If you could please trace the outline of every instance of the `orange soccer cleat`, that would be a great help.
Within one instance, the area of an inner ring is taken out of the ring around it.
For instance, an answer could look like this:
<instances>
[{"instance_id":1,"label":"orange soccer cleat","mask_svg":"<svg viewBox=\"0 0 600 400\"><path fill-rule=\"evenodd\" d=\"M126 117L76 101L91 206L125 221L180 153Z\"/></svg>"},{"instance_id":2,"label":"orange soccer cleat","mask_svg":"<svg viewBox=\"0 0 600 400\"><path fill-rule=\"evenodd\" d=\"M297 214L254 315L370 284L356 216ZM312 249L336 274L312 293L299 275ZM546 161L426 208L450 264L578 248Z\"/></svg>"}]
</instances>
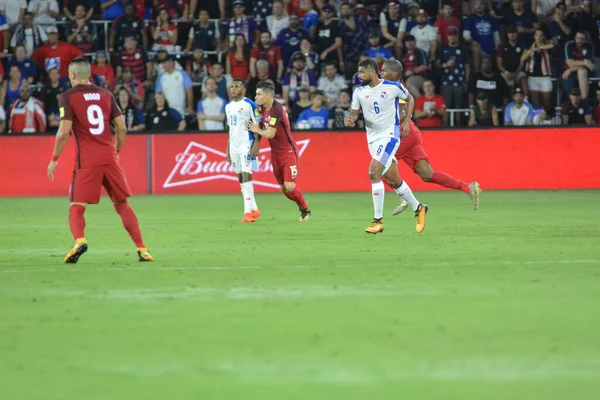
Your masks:
<instances>
[{"instance_id":1,"label":"orange soccer cleat","mask_svg":"<svg viewBox=\"0 0 600 400\"><path fill-rule=\"evenodd\" d=\"M261 216L261 213L259 209L255 209L257 210L251 210L250 215L251 213L252 218L257 219Z\"/></svg>"},{"instance_id":2,"label":"orange soccer cleat","mask_svg":"<svg viewBox=\"0 0 600 400\"><path fill-rule=\"evenodd\" d=\"M87 242L85 238L81 238L76 240L75 246L72 249L66 256L64 262L70 264L74 264L78 262L79 257L85 253L88 249Z\"/></svg>"},{"instance_id":3,"label":"orange soccer cleat","mask_svg":"<svg viewBox=\"0 0 600 400\"><path fill-rule=\"evenodd\" d=\"M365 232L371 234L375 234L382 233L384 230L383 219L374 219L370 226L368 226L365 230Z\"/></svg>"},{"instance_id":4,"label":"orange soccer cleat","mask_svg":"<svg viewBox=\"0 0 600 400\"><path fill-rule=\"evenodd\" d=\"M425 217L428 211L428 206L423 204L420 204L415 212L416 230L417 233L421 233L424 230L425 226Z\"/></svg>"},{"instance_id":5,"label":"orange soccer cleat","mask_svg":"<svg viewBox=\"0 0 600 400\"><path fill-rule=\"evenodd\" d=\"M245 213L243 219L242 217L241 222L247 223L251 223L256 222L256 220L249 211L248 213Z\"/></svg>"}]
</instances>

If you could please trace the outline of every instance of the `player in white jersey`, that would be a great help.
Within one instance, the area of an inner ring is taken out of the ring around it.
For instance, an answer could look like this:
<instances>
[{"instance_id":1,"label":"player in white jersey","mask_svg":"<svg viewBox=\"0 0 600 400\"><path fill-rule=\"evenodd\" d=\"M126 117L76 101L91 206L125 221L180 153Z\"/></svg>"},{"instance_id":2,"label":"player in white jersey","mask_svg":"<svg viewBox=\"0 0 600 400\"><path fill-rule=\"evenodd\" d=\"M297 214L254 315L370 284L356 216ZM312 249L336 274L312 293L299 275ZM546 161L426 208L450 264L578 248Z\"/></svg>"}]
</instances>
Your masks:
<instances>
[{"instance_id":1,"label":"player in white jersey","mask_svg":"<svg viewBox=\"0 0 600 400\"><path fill-rule=\"evenodd\" d=\"M362 85L355 89L352 97L351 110L351 115L345 117L344 122L347 127L354 127L361 110L365 121L368 145L372 159L369 168L369 175L372 185L372 192L374 207L374 219L371 225L364 230L368 233L375 234L383 232L383 211L385 188L382 180L382 176L402 199L406 200L415 213L416 225L416 231L421 234L425 225L425 218L428 208L417 200L408 185L400 177L395 154L399 147L401 138L401 129L403 134L408 134L410 128L409 124L414 107L414 99L401 83L379 79L377 62L370 58L359 62L358 67L358 77ZM407 117L401 124L398 115L398 106L399 100L407 100Z\"/></svg>"},{"instance_id":2,"label":"player in white jersey","mask_svg":"<svg viewBox=\"0 0 600 400\"><path fill-rule=\"evenodd\" d=\"M260 111L255 102L245 97L246 89L245 82L241 79L234 79L230 89L231 95L233 100L225 106L226 119L229 129L229 138L227 150L227 159L232 165L234 170L238 176L244 201L244 216L241 222L255 222L257 218L261 215L255 200L252 179L252 171L257 169L258 164L256 158L251 153L252 147L256 138L254 134L248 130L247 123L257 123L261 120Z\"/></svg>"}]
</instances>

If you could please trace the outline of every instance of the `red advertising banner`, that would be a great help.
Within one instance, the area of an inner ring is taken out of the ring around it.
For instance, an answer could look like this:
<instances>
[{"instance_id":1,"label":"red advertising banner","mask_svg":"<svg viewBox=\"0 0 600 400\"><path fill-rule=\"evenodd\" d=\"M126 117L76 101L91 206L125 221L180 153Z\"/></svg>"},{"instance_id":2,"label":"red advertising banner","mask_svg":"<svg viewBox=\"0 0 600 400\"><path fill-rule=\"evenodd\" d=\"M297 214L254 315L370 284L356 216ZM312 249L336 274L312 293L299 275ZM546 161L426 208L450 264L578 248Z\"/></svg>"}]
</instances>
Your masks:
<instances>
[{"instance_id":1,"label":"red advertising banner","mask_svg":"<svg viewBox=\"0 0 600 400\"><path fill-rule=\"evenodd\" d=\"M478 180L484 189L567 189L600 188L600 164L597 152L600 147L600 128L446 130L423 132L424 145L434 170L442 171L468 182ZM147 145L148 135L129 135L121 155L121 161L134 194L147 193L148 176L152 176L152 192L158 194L199 193L238 193L240 189L236 176L226 159L227 135L223 134L178 134L151 135L151 149ZM298 186L305 192L341 191L370 191L367 169L370 159L364 132L307 132L295 134L301 158L298 169ZM55 181L51 182L46 175L46 169L54 144L54 136L0 136L0 196L34 196L67 195L73 164L74 141L70 140L69 146L61 158ZM255 191L267 192L280 190L273 176L268 140L262 140L259 158L259 171L254 173ZM402 175L414 190L440 190L439 186L423 182L400 161ZM151 152L151 171L147 165L147 153Z\"/></svg>"},{"instance_id":2,"label":"red advertising banner","mask_svg":"<svg viewBox=\"0 0 600 400\"><path fill-rule=\"evenodd\" d=\"M67 198L73 170L75 149L75 139L70 138L67 147L60 158L54 181L50 181L47 175L47 167L51 157L55 140L54 136L2 136L0 140L0 197L13 196L63 196ZM147 136L131 135L127 137L125 146L120 155L120 162L127 176L129 184L134 194L140 194L147 193Z\"/></svg>"}]
</instances>

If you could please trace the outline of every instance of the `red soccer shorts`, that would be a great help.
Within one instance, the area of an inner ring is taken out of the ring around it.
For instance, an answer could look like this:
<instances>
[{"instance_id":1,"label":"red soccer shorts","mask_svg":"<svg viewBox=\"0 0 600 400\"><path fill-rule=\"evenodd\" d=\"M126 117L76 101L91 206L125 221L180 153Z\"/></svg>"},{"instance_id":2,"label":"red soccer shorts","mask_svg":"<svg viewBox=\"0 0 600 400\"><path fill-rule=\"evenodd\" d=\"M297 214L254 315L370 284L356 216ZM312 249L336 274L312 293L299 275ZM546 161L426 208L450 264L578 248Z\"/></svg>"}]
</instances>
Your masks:
<instances>
[{"instance_id":1,"label":"red soccer shorts","mask_svg":"<svg viewBox=\"0 0 600 400\"><path fill-rule=\"evenodd\" d=\"M414 172L420 160L430 161L422 145L422 136L420 131L411 121L411 126L410 133L407 135L402 137L398 151L396 153L396 159L402 159Z\"/></svg>"},{"instance_id":2,"label":"red soccer shorts","mask_svg":"<svg viewBox=\"0 0 600 400\"><path fill-rule=\"evenodd\" d=\"M69 192L70 194L70 202L93 204L98 204L100 200L101 192L103 186L113 202L119 202L124 200L132 195L125 175L119 164L115 163L110 165L94 166L89 168L77 169L73 171L73 176Z\"/></svg>"},{"instance_id":3,"label":"red soccer shorts","mask_svg":"<svg viewBox=\"0 0 600 400\"><path fill-rule=\"evenodd\" d=\"M298 172L298 158L295 152L291 151L291 152L280 154L272 154L272 163L274 175L278 184L282 185L286 182L291 182L295 183Z\"/></svg>"}]
</instances>

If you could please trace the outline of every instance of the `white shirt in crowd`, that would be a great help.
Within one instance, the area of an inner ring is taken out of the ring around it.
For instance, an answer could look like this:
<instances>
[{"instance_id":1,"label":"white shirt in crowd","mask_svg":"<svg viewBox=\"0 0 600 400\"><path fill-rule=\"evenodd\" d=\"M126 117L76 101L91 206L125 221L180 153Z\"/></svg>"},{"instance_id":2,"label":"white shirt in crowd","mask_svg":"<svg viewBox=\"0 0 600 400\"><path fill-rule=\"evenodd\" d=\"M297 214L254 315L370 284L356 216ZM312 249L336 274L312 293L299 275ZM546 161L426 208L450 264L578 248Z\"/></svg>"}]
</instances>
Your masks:
<instances>
[{"instance_id":1,"label":"white shirt in crowd","mask_svg":"<svg viewBox=\"0 0 600 400\"><path fill-rule=\"evenodd\" d=\"M56 18L52 17L48 12L48 8L54 12L59 13L59 6L57 0L31 0L27 9L30 12L36 12L34 19L34 23L40 25L50 25L54 26L56 23Z\"/></svg>"},{"instance_id":2,"label":"white shirt in crowd","mask_svg":"<svg viewBox=\"0 0 600 400\"><path fill-rule=\"evenodd\" d=\"M37 29L39 33L40 45L41 45L48 40L47 34L44 28L37 25L33 25L33 27L24 29L25 42L24 44L27 56L31 56L31 55L36 49L34 46L34 29ZM10 42L10 46L14 48L17 46L17 35L13 35Z\"/></svg>"},{"instance_id":3,"label":"white shirt in crowd","mask_svg":"<svg viewBox=\"0 0 600 400\"><path fill-rule=\"evenodd\" d=\"M221 114L225 114L225 109L226 101L218 96L213 98L207 97L199 101L197 109L197 112L205 114L207 116L218 116ZM208 120L204 120L204 125L206 130L218 130L223 131L225 127L224 126L224 122Z\"/></svg>"},{"instance_id":4,"label":"white shirt in crowd","mask_svg":"<svg viewBox=\"0 0 600 400\"><path fill-rule=\"evenodd\" d=\"M194 85L186 71L175 70L174 72L170 74L165 72L157 77L155 90L158 92L162 92L170 107L178 111L182 115L187 115L186 98L187 94L186 89L190 88Z\"/></svg>"},{"instance_id":5,"label":"white shirt in crowd","mask_svg":"<svg viewBox=\"0 0 600 400\"><path fill-rule=\"evenodd\" d=\"M274 15L270 15L266 17L266 24L269 31L274 41L276 39L281 31L289 27L289 15L282 16L284 17L278 20Z\"/></svg>"},{"instance_id":6,"label":"white shirt in crowd","mask_svg":"<svg viewBox=\"0 0 600 400\"><path fill-rule=\"evenodd\" d=\"M19 18L22 8L24 13L27 8L27 0L0 0L0 11L2 11L6 18L9 25L14 25L19 23Z\"/></svg>"},{"instance_id":7,"label":"white shirt in crowd","mask_svg":"<svg viewBox=\"0 0 600 400\"><path fill-rule=\"evenodd\" d=\"M421 49L425 51L429 55L431 47L431 40L437 40L437 33L436 28L432 26L427 24L422 28L417 25L411 29L410 34L414 36L416 40L416 47Z\"/></svg>"},{"instance_id":8,"label":"white shirt in crowd","mask_svg":"<svg viewBox=\"0 0 600 400\"><path fill-rule=\"evenodd\" d=\"M337 74L332 81L325 75L321 76L318 80L318 90L323 91L328 101L327 107L330 108L336 105L339 101L339 97L341 90L348 88L347 83L343 76Z\"/></svg>"}]
</instances>

